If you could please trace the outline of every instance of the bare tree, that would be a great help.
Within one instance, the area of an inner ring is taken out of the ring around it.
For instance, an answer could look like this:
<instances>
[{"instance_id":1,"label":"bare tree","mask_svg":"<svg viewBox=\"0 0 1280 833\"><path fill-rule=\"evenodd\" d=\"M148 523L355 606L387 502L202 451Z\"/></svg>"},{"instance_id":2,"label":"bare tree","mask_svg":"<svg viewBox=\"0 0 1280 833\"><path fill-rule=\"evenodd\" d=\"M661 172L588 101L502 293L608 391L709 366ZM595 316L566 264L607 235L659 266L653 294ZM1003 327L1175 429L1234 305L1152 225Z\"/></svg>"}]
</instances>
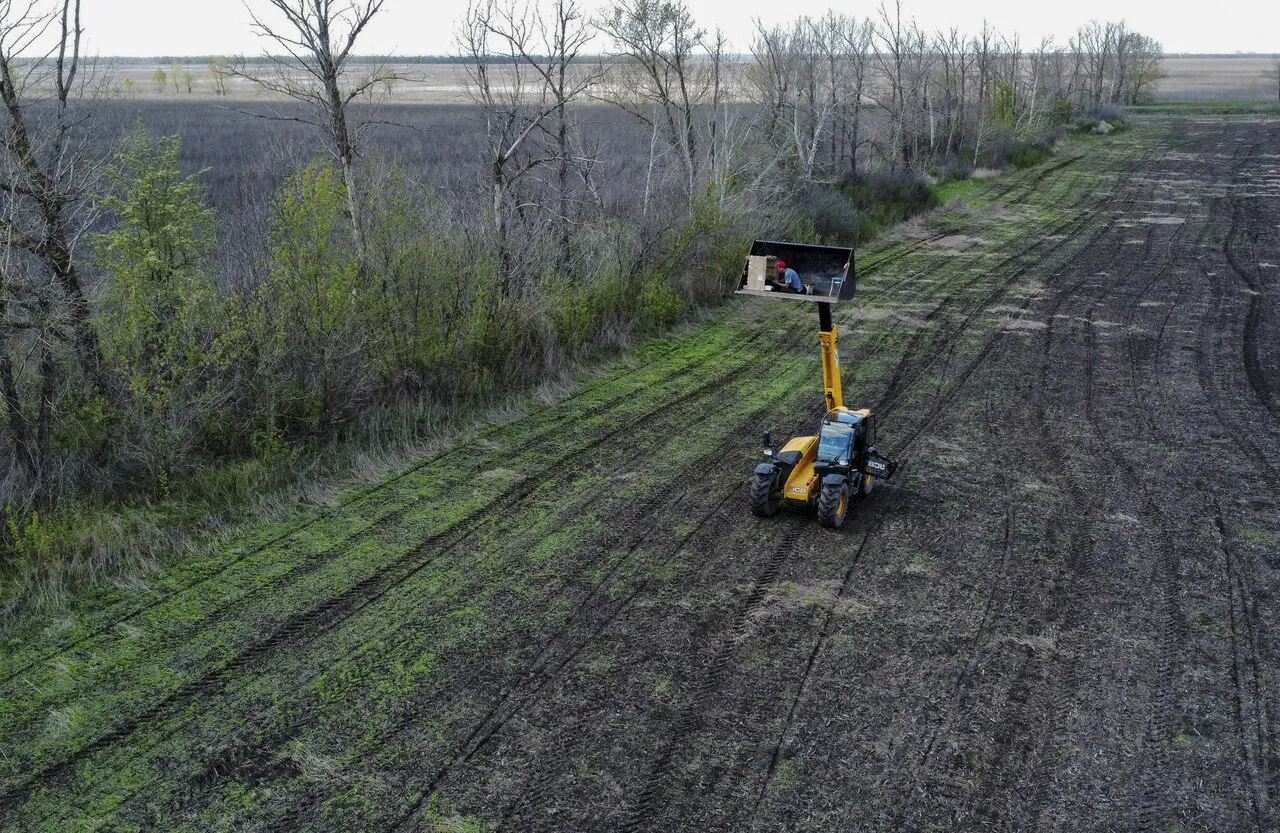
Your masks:
<instances>
[{"instance_id":1,"label":"bare tree","mask_svg":"<svg viewBox=\"0 0 1280 833\"><path fill-rule=\"evenodd\" d=\"M704 146L700 133L698 109L706 103L715 83L710 73L700 72L699 52L705 49L705 32L696 26L690 11L682 0L615 0L598 23L600 30L613 41L620 61L614 62L606 79L608 88L602 97L622 108L654 130L683 167L686 193L691 201L696 193Z\"/></svg>"},{"instance_id":2,"label":"bare tree","mask_svg":"<svg viewBox=\"0 0 1280 833\"><path fill-rule=\"evenodd\" d=\"M836 174L842 166L854 171L869 48L870 24L858 24L853 18L831 12L821 18L800 17L789 27L766 28L758 21L753 51L754 59L746 75L757 101L762 104L765 128L761 133L780 159L794 159L804 180L813 179L817 174Z\"/></svg>"},{"instance_id":3,"label":"bare tree","mask_svg":"<svg viewBox=\"0 0 1280 833\"><path fill-rule=\"evenodd\" d=\"M271 24L247 5L254 31L278 52L267 53L268 65L262 68L248 64L242 57L230 63L227 74L247 79L262 89L309 105L311 116L275 115L270 117L305 122L322 130L342 171L354 247L360 264L364 263L364 234L355 166L362 134L373 122L352 120L348 107L360 95L386 80L383 71L353 77L349 64L354 46L363 30L382 8L384 0L267 0L267 4L284 18L283 24Z\"/></svg>"},{"instance_id":4,"label":"bare tree","mask_svg":"<svg viewBox=\"0 0 1280 833\"><path fill-rule=\"evenodd\" d=\"M486 121L492 224L498 255L502 297L518 296L523 284L513 255L512 218L530 210L548 207L540 194L527 201L513 199L513 189L525 182L531 172L555 163L554 223L560 244L559 266L567 270L571 216L569 179L573 161L568 109L598 77L598 71L574 72L578 53L590 38L581 9L571 0L555 0L551 16L547 19L512 1L485 0L470 6L457 35L466 58L472 97L481 108Z\"/></svg>"},{"instance_id":5,"label":"bare tree","mask_svg":"<svg viewBox=\"0 0 1280 833\"><path fill-rule=\"evenodd\" d=\"M883 1L876 11L881 22L874 30L877 46L875 55L884 84L874 92L874 98L886 115L890 138L883 152L892 167L911 164L912 147L908 135L910 114L908 108L912 85L911 62L916 28L914 22L903 22L901 0L893 0L892 6Z\"/></svg>"},{"instance_id":6,"label":"bare tree","mask_svg":"<svg viewBox=\"0 0 1280 833\"><path fill-rule=\"evenodd\" d=\"M1116 57L1116 41L1118 24L1108 22L1104 24L1094 20L1079 28L1073 47L1081 53L1084 64L1085 80L1087 92L1087 106L1095 110L1107 100L1108 90L1108 80L1114 72Z\"/></svg>"},{"instance_id":7,"label":"bare tree","mask_svg":"<svg viewBox=\"0 0 1280 833\"><path fill-rule=\"evenodd\" d=\"M994 66L997 50L995 43L995 33L985 19L980 34L971 39L971 49L975 70L977 74L977 97L974 130L974 140L973 165L978 165L983 142L987 132L990 100L989 89L994 73Z\"/></svg>"},{"instance_id":8,"label":"bare tree","mask_svg":"<svg viewBox=\"0 0 1280 833\"><path fill-rule=\"evenodd\" d=\"M960 143L963 139L963 127L965 123L969 76L971 64L967 40L955 27L945 32L940 32L935 38L935 48L940 65L935 82L937 92L934 98L939 99L938 106L941 110L942 128L946 138L942 142L945 153L952 154L958 151Z\"/></svg>"},{"instance_id":9,"label":"bare tree","mask_svg":"<svg viewBox=\"0 0 1280 833\"><path fill-rule=\"evenodd\" d=\"M838 54L835 59L839 74L833 74L833 88L837 86L848 92L838 111L838 123L839 143L847 157L847 168L850 173L858 170L857 154L862 143L862 116L863 100L867 85L873 30L872 22L867 19L858 24L853 18L840 16L829 24L837 46Z\"/></svg>"},{"instance_id":10,"label":"bare tree","mask_svg":"<svg viewBox=\"0 0 1280 833\"><path fill-rule=\"evenodd\" d=\"M227 93L227 82L230 72L230 66L228 61L225 57L217 56L212 59L208 66L211 78L213 82L215 95L224 97Z\"/></svg>"},{"instance_id":11,"label":"bare tree","mask_svg":"<svg viewBox=\"0 0 1280 833\"><path fill-rule=\"evenodd\" d=\"M51 454L50 436L58 392L75 378L62 357L64 352L100 395L112 398L86 291L75 258L75 247L85 223L83 202L95 172L79 142L87 127L76 105L85 95L85 83L96 80L91 68L81 64L80 0L58 0L54 2L0 0L0 206L0 284L0 393L4 397L15 454L25 471L39 483ZM33 367L15 359L16 346L37 357Z\"/></svg>"},{"instance_id":12,"label":"bare tree","mask_svg":"<svg viewBox=\"0 0 1280 833\"><path fill-rule=\"evenodd\" d=\"M600 79L603 69L598 65L576 75L571 73L578 64L579 53L591 38L585 15L575 0L552 0L549 19L538 15L542 59L526 54L525 59L541 79L549 102L554 105L550 113L556 158L555 187L557 206L555 221L560 236L559 257L562 271L571 272L570 229L577 215L570 183L571 172L583 159L575 157L570 128L571 122L570 106Z\"/></svg>"},{"instance_id":13,"label":"bare tree","mask_svg":"<svg viewBox=\"0 0 1280 833\"><path fill-rule=\"evenodd\" d=\"M747 76L755 92L755 100L763 106L766 118L766 126L763 132L765 139L776 145L780 143L779 133L785 134L785 127L790 121L787 112L791 104L791 88L793 81L792 58L793 48L791 38L793 30L778 26L767 28L757 19L756 24L756 37L752 47L754 60L749 68Z\"/></svg>"},{"instance_id":14,"label":"bare tree","mask_svg":"<svg viewBox=\"0 0 1280 833\"><path fill-rule=\"evenodd\" d=\"M1132 31L1128 36L1128 46L1126 53L1129 63L1127 72L1128 84L1122 91L1122 102L1128 104L1139 104L1149 99L1163 74L1161 68L1163 53L1161 44L1152 38Z\"/></svg>"}]
</instances>

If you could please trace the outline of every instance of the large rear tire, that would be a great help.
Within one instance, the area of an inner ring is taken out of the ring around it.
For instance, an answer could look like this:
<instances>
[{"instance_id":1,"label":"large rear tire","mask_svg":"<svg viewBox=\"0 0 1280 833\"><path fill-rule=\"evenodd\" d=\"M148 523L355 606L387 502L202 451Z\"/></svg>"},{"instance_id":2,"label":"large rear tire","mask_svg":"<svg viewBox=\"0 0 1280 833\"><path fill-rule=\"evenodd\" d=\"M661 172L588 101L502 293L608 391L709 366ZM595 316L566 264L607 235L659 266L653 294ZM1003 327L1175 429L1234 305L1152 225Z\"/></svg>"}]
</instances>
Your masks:
<instances>
[{"instance_id":1,"label":"large rear tire","mask_svg":"<svg viewBox=\"0 0 1280 833\"><path fill-rule=\"evenodd\" d=\"M749 496L752 513L760 517L769 517L777 512L781 498L773 496L773 476L764 474L756 474L750 485Z\"/></svg>"},{"instance_id":2,"label":"large rear tire","mask_svg":"<svg viewBox=\"0 0 1280 833\"><path fill-rule=\"evenodd\" d=\"M819 523L826 528L839 529L842 525L846 517L849 501L849 488L846 481L838 485L824 485L820 492L817 505L817 514Z\"/></svg>"}]
</instances>

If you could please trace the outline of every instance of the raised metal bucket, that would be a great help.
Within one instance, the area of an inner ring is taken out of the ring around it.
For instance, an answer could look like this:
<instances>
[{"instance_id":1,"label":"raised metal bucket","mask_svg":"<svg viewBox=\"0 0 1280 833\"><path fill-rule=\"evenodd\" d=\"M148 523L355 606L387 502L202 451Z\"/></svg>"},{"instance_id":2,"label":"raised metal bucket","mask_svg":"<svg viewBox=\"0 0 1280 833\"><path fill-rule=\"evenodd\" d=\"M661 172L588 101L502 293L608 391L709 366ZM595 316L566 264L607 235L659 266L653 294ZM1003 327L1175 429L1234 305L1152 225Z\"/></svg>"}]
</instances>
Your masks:
<instances>
[{"instance_id":1,"label":"raised metal bucket","mask_svg":"<svg viewBox=\"0 0 1280 833\"><path fill-rule=\"evenodd\" d=\"M780 300L806 300L830 303L852 299L856 291L856 272L853 261L854 251L848 248L812 245L775 241L755 240L744 265L737 293ZM770 258L784 260L787 267L796 271L807 290L806 295L771 288L760 280L762 264Z\"/></svg>"}]
</instances>

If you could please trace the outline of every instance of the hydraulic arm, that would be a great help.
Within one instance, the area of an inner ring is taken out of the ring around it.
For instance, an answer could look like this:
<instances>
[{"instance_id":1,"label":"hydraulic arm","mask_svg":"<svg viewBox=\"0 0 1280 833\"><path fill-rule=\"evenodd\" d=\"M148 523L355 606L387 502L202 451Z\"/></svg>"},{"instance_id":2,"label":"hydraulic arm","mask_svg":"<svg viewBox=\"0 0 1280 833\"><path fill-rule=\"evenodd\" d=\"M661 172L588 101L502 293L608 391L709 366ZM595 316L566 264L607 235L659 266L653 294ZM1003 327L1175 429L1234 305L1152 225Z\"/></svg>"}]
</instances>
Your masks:
<instances>
[{"instance_id":1,"label":"hydraulic arm","mask_svg":"<svg viewBox=\"0 0 1280 833\"><path fill-rule=\"evenodd\" d=\"M818 302L820 329L819 333L826 408L827 412L843 407L841 380L837 342L837 332L832 319L831 303Z\"/></svg>"}]
</instances>

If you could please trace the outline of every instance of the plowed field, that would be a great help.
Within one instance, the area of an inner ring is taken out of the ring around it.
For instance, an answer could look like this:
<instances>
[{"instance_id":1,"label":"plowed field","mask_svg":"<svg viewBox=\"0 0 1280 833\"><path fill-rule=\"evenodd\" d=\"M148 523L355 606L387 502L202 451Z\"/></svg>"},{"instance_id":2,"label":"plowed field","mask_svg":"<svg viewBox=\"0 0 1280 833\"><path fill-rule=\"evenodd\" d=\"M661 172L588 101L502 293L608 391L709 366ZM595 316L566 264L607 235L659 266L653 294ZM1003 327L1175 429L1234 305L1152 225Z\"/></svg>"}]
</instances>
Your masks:
<instances>
[{"instance_id":1,"label":"plowed field","mask_svg":"<svg viewBox=\"0 0 1280 833\"><path fill-rule=\"evenodd\" d=\"M645 345L559 402L484 430L478 438L236 545L175 563L138 588L95 595L48 628L5 644L0 670L0 829L446 831L1274 831L1280 823L1280 639L1280 122L1215 120L1150 123L986 187L968 208L939 213L859 256L859 300L836 309L847 402L880 409L880 450L910 463L898 481L854 505L844 529L833 534L799 511L759 520L748 513L746 486L764 426L779 436L812 432L822 408L814 308L736 298L716 320Z\"/></svg>"}]
</instances>

